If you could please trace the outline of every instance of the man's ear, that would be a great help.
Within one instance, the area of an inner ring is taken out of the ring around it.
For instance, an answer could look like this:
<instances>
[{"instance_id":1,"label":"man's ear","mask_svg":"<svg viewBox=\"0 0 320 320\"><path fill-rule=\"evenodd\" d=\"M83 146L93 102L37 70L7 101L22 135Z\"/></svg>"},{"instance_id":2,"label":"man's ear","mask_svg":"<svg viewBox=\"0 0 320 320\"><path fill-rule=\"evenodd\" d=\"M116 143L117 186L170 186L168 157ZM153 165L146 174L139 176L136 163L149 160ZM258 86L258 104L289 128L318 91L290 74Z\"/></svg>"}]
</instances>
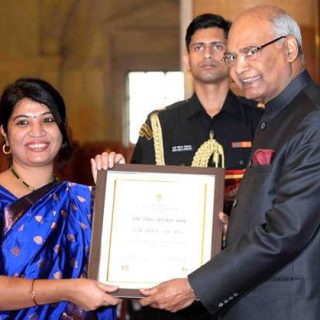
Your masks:
<instances>
[{"instance_id":1,"label":"man's ear","mask_svg":"<svg viewBox=\"0 0 320 320\"><path fill-rule=\"evenodd\" d=\"M292 36L287 36L286 40L287 46L287 50L288 60L289 62L293 62L298 56L299 54L299 50L297 40Z\"/></svg>"},{"instance_id":2,"label":"man's ear","mask_svg":"<svg viewBox=\"0 0 320 320\"><path fill-rule=\"evenodd\" d=\"M189 54L186 50L183 56L183 59L184 69L188 71L190 70L190 67Z\"/></svg>"}]
</instances>

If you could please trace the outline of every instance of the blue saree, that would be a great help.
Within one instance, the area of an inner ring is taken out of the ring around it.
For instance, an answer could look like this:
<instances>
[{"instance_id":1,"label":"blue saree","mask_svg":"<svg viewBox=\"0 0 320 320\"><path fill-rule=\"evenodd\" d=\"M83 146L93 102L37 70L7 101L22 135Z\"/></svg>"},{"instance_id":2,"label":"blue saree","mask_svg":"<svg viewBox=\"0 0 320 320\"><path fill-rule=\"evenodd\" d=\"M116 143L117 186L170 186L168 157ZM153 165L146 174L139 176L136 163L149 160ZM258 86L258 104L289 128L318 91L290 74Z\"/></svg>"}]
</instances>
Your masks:
<instances>
[{"instance_id":1,"label":"blue saree","mask_svg":"<svg viewBox=\"0 0 320 320\"><path fill-rule=\"evenodd\" d=\"M0 274L9 276L31 278L54 279L86 277L86 270L90 245L91 231L91 190L88 186L67 182L58 181L45 186L22 198L18 199L6 189L0 185L0 229L1 233L0 244L1 249L0 264ZM67 301L54 304L37 306L16 311L0 311L0 320L7 319L111 319L116 319L115 309L111 307L102 309L97 312L86 312Z\"/></svg>"}]
</instances>

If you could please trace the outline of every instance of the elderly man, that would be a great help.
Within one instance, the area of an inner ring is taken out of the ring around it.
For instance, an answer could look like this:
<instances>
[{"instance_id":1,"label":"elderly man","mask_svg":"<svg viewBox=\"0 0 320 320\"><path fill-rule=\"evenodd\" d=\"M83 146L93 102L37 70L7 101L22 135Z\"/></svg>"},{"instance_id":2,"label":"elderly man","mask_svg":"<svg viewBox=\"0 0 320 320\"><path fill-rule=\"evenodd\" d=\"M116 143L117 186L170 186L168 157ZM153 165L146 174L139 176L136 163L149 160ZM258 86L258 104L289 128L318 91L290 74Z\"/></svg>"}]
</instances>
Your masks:
<instances>
[{"instance_id":1,"label":"elderly man","mask_svg":"<svg viewBox=\"0 0 320 320\"><path fill-rule=\"evenodd\" d=\"M234 23L229 34L227 51L224 58L230 69L231 76L243 91L247 98L254 99L265 104L265 112L257 130L253 147L252 156L235 201L229 224L227 248L202 267L189 275L187 279L173 279L154 288L142 290L146 297L141 300L141 304L174 311L184 308L197 299L213 314L219 314L221 319L270 320L315 320L320 318L320 180L320 91L304 69L301 35L298 25L285 11L273 6L259 6L245 11Z\"/></svg>"}]
</instances>

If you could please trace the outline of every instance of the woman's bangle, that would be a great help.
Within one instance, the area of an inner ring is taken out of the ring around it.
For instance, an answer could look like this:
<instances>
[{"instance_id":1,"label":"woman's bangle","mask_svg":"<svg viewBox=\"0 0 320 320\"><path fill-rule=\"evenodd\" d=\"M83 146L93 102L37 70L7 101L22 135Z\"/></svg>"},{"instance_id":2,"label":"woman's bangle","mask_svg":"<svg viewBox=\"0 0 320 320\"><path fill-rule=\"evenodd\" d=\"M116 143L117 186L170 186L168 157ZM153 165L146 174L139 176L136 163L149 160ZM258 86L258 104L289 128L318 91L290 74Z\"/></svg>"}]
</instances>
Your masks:
<instances>
[{"instance_id":1,"label":"woman's bangle","mask_svg":"<svg viewBox=\"0 0 320 320\"><path fill-rule=\"evenodd\" d=\"M36 307L37 305L38 307L38 304L36 300L36 291L34 286L36 279L32 279L31 284L31 286L29 292L29 296Z\"/></svg>"}]
</instances>

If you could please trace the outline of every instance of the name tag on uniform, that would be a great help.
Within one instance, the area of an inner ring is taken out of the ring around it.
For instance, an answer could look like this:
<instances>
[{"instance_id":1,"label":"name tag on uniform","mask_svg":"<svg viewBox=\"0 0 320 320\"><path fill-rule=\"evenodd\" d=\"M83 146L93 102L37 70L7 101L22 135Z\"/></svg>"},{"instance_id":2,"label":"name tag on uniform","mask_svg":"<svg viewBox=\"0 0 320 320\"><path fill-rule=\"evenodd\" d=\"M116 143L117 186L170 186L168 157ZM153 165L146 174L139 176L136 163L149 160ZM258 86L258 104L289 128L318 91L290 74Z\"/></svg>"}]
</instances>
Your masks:
<instances>
[{"instance_id":1,"label":"name tag on uniform","mask_svg":"<svg viewBox=\"0 0 320 320\"><path fill-rule=\"evenodd\" d=\"M232 148L251 148L252 146L252 141L239 141L237 142L232 142L231 145Z\"/></svg>"},{"instance_id":2,"label":"name tag on uniform","mask_svg":"<svg viewBox=\"0 0 320 320\"><path fill-rule=\"evenodd\" d=\"M171 149L172 152L179 152L192 151L192 145L182 145L180 146L173 146Z\"/></svg>"}]
</instances>

